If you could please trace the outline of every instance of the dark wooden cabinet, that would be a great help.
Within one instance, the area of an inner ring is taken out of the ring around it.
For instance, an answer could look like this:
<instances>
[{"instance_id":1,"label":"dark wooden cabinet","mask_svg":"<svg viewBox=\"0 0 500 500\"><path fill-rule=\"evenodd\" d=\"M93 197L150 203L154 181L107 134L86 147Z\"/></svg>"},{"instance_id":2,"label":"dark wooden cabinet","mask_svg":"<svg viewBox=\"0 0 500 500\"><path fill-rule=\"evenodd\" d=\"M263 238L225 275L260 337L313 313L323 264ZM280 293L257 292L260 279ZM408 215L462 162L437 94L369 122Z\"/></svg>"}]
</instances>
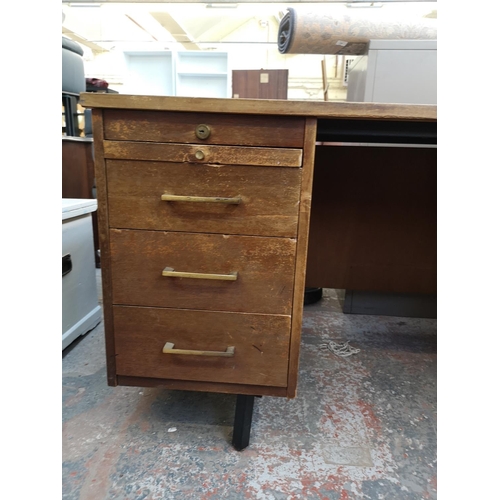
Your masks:
<instances>
[{"instance_id":1,"label":"dark wooden cabinet","mask_svg":"<svg viewBox=\"0 0 500 500\"><path fill-rule=\"evenodd\" d=\"M238 98L275 99L287 99L288 83L288 70L233 70L232 75L232 98Z\"/></svg>"}]
</instances>

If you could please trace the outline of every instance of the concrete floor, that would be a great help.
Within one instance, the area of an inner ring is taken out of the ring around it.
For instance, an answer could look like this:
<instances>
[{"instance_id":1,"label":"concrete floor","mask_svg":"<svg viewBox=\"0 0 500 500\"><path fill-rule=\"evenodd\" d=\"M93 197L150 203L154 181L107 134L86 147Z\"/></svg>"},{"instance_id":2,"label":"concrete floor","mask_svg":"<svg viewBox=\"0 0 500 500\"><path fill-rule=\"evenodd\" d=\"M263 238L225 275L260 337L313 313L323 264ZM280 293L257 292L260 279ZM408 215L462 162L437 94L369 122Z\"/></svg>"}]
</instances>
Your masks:
<instances>
[{"instance_id":1,"label":"concrete floor","mask_svg":"<svg viewBox=\"0 0 500 500\"><path fill-rule=\"evenodd\" d=\"M343 315L336 290L324 290L323 301L305 307L304 316L298 394L295 400L266 397L256 399L249 447L240 453L231 446L235 396L145 388L111 387L106 386L103 322L63 351L62 367L63 399L63 500L244 499L306 500L334 499L405 500L437 498L436 429L436 367L437 321L430 319ZM341 358L319 346L333 339L349 340L360 352L348 358ZM101 301L100 273L97 269L99 297Z\"/></svg>"}]
</instances>

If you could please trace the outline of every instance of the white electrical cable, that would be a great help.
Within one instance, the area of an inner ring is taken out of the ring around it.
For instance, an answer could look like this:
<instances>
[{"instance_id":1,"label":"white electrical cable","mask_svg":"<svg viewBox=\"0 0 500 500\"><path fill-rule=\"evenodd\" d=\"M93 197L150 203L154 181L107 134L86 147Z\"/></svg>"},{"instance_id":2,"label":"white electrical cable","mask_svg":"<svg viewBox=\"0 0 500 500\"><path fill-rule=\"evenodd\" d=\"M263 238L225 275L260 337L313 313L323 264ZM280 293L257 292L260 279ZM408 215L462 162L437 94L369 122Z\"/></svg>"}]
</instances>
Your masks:
<instances>
[{"instance_id":1,"label":"white electrical cable","mask_svg":"<svg viewBox=\"0 0 500 500\"><path fill-rule=\"evenodd\" d=\"M360 348L354 348L349 345L349 341L342 343L337 343L333 341L330 341L326 344L322 344L319 346L323 349L327 349L329 350L338 356L343 357L348 357L352 355L360 352Z\"/></svg>"}]
</instances>

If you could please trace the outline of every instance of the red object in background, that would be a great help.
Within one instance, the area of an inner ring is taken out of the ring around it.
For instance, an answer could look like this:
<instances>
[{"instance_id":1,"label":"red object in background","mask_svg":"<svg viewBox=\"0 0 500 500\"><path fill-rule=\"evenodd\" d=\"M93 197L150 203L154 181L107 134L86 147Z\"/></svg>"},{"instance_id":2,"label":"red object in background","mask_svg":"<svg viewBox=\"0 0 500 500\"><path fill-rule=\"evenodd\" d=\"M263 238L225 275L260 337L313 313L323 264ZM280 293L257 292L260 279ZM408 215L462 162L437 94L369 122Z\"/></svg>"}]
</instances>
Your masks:
<instances>
[{"instance_id":1,"label":"red object in background","mask_svg":"<svg viewBox=\"0 0 500 500\"><path fill-rule=\"evenodd\" d=\"M99 79L95 78L86 78L86 84L89 85L100 88L104 88L104 89L108 88L108 82L107 82L104 80Z\"/></svg>"}]
</instances>

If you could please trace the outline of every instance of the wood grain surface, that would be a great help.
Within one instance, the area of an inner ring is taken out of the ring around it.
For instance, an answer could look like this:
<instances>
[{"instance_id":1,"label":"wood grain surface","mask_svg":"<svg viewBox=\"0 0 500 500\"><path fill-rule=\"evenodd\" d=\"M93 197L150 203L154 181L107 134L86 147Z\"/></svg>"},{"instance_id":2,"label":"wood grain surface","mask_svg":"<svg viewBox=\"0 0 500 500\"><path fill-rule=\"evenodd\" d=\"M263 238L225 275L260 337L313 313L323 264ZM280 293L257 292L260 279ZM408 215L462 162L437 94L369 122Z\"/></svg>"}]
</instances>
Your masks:
<instances>
[{"instance_id":1,"label":"wood grain surface","mask_svg":"<svg viewBox=\"0 0 500 500\"><path fill-rule=\"evenodd\" d=\"M103 135L102 110L96 110L92 112L92 123L94 142L95 168L98 207L97 211L98 219L99 239L101 254L101 269L102 283L103 313L105 333L106 364L108 385L113 386L117 385L115 365L115 349L114 344L115 340L112 307L113 300L112 281L111 277L112 273L110 257L108 209L107 202L107 186L105 161L103 157Z\"/></svg>"},{"instance_id":2,"label":"wood grain surface","mask_svg":"<svg viewBox=\"0 0 500 500\"><path fill-rule=\"evenodd\" d=\"M114 306L114 325L120 333L116 339L116 350L117 374L121 375L225 383L251 384L269 386L287 386L290 316L277 316L151 308L141 308ZM225 351L228 346L235 346L234 357L193 356L161 353L165 342L172 342L178 349L217 351Z\"/></svg>"},{"instance_id":3,"label":"wood grain surface","mask_svg":"<svg viewBox=\"0 0 500 500\"><path fill-rule=\"evenodd\" d=\"M286 397L287 393L286 387L261 386L248 384L239 384L219 383L199 381L189 381L169 379L144 377L135 377L119 375L117 377L118 385L140 387L159 387L172 390L198 391L231 394L241 394L263 396L267 396Z\"/></svg>"},{"instance_id":4,"label":"wood grain surface","mask_svg":"<svg viewBox=\"0 0 500 500\"><path fill-rule=\"evenodd\" d=\"M408 121L436 122L437 106L238 99L211 99L83 93L81 103L92 108L101 247L108 383L247 394L266 394L296 397L304 286L311 286L424 293L435 285L435 223L436 217L435 150L410 148L315 147L317 119ZM242 198L238 205L160 201L163 195ZM167 341L179 349L223 352L229 347L235 347L235 357L190 356L160 352ZM237 275L237 280L197 279L162 276L164 268L195 274ZM205 139L196 138L195 127L201 124L209 125L210 135Z\"/></svg>"},{"instance_id":5,"label":"wood grain surface","mask_svg":"<svg viewBox=\"0 0 500 500\"><path fill-rule=\"evenodd\" d=\"M179 143L191 143L219 145L263 146L301 148L303 143L304 133L304 120L299 117L282 117L237 115L220 113L199 113L123 110L106 109L104 113L105 140L119 140ZM210 135L205 139L199 139L195 133L196 127L202 124L207 125L210 129Z\"/></svg>"},{"instance_id":6,"label":"wood grain surface","mask_svg":"<svg viewBox=\"0 0 500 500\"><path fill-rule=\"evenodd\" d=\"M272 166L283 167L300 167L302 163L302 150L298 149L246 147L195 145L138 142L120 141L104 141L104 158L115 159L144 160L178 162L185 162L199 164Z\"/></svg>"},{"instance_id":7,"label":"wood grain surface","mask_svg":"<svg viewBox=\"0 0 500 500\"><path fill-rule=\"evenodd\" d=\"M315 160L315 144L317 121L313 119L307 119L304 148L304 161L299 218L298 238L293 300L291 337L289 361L289 373L287 393L287 397L294 398L297 390L301 333L302 329L302 319L304 300L304 294L306 274L306 267L310 221L314 166Z\"/></svg>"},{"instance_id":8,"label":"wood grain surface","mask_svg":"<svg viewBox=\"0 0 500 500\"><path fill-rule=\"evenodd\" d=\"M287 99L288 93L288 69L274 70L260 69L262 70L232 70L232 92L233 98L280 99Z\"/></svg>"},{"instance_id":9,"label":"wood grain surface","mask_svg":"<svg viewBox=\"0 0 500 500\"><path fill-rule=\"evenodd\" d=\"M183 163L151 162L107 160L107 184L110 226L117 228L124 228L270 236L296 237L302 169L270 168L265 167L196 165ZM160 200L163 194L217 197L242 197L239 205L209 203L173 202Z\"/></svg>"},{"instance_id":10,"label":"wood grain surface","mask_svg":"<svg viewBox=\"0 0 500 500\"><path fill-rule=\"evenodd\" d=\"M316 156L306 280L306 286L358 290L404 293L436 293L437 287L437 150L432 148L337 147L321 147L316 148Z\"/></svg>"},{"instance_id":11,"label":"wood grain surface","mask_svg":"<svg viewBox=\"0 0 500 500\"><path fill-rule=\"evenodd\" d=\"M317 118L334 118L357 119L437 121L437 105L401 104L373 103L358 103L306 101L254 99L234 99L152 96L145 96L110 94L81 93L80 104L85 107L94 108L114 108L146 110L182 111L188 113L235 113L239 114L299 116Z\"/></svg>"},{"instance_id":12,"label":"wood grain surface","mask_svg":"<svg viewBox=\"0 0 500 500\"><path fill-rule=\"evenodd\" d=\"M92 189L94 185L94 162L92 158L92 153L93 143L92 139L72 140L62 136L62 198L92 198Z\"/></svg>"},{"instance_id":13,"label":"wood grain surface","mask_svg":"<svg viewBox=\"0 0 500 500\"><path fill-rule=\"evenodd\" d=\"M113 299L116 304L149 306L274 314L290 314L294 275L296 240L291 238L273 238L192 233L122 230L111 229L111 263L113 270ZM238 273L237 281L222 281L164 277L161 273L166 266L177 271L222 274Z\"/></svg>"}]
</instances>

